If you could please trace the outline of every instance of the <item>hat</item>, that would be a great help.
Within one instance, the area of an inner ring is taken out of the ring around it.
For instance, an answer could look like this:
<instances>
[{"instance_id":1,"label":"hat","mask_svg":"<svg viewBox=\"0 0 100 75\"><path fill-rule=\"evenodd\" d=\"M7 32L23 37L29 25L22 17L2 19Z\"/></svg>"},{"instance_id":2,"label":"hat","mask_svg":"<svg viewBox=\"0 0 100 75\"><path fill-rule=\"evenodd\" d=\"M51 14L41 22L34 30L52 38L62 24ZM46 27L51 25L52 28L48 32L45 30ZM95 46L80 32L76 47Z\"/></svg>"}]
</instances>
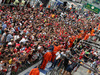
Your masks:
<instances>
[{"instance_id":1,"label":"hat","mask_svg":"<svg viewBox=\"0 0 100 75\"><path fill-rule=\"evenodd\" d=\"M50 47L50 43L49 45L46 47Z\"/></svg>"},{"instance_id":2,"label":"hat","mask_svg":"<svg viewBox=\"0 0 100 75\"><path fill-rule=\"evenodd\" d=\"M8 17L11 19L12 19L12 17Z\"/></svg>"},{"instance_id":3,"label":"hat","mask_svg":"<svg viewBox=\"0 0 100 75\"><path fill-rule=\"evenodd\" d=\"M67 34L67 32L64 33Z\"/></svg>"},{"instance_id":4,"label":"hat","mask_svg":"<svg viewBox=\"0 0 100 75\"><path fill-rule=\"evenodd\" d=\"M1 51L0 54L1 56Z\"/></svg>"},{"instance_id":5,"label":"hat","mask_svg":"<svg viewBox=\"0 0 100 75\"><path fill-rule=\"evenodd\" d=\"M97 53L95 51L94 54L95 55L97 56Z\"/></svg>"},{"instance_id":6,"label":"hat","mask_svg":"<svg viewBox=\"0 0 100 75\"><path fill-rule=\"evenodd\" d=\"M31 48L32 47L27 48L30 50Z\"/></svg>"},{"instance_id":7,"label":"hat","mask_svg":"<svg viewBox=\"0 0 100 75\"><path fill-rule=\"evenodd\" d=\"M15 52L17 49L14 49Z\"/></svg>"},{"instance_id":8,"label":"hat","mask_svg":"<svg viewBox=\"0 0 100 75\"><path fill-rule=\"evenodd\" d=\"M42 4L39 6L42 7L44 5Z\"/></svg>"},{"instance_id":9,"label":"hat","mask_svg":"<svg viewBox=\"0 0 100 75\"><path fill-rule=\"evenodd\" d=\"M26 53L29 53L30 51L31 50L27 50Z\"/></svg>"},{"instance_id":10,"label":"hat","mask_svg":"<svg viewBox=\"0 0 100 75\"><path fill-rule=\"evenodd\" d=\"M23 53L23 51L20 51L20 53Z\"/></svg>"},{"instance_id":11,"label":"hat","mask_svg":"<svg viewBox=\"0 0 100 75\"><path fill-rule=\"evenodd\" d=\"M25 51L27 51L27 48L25 48Z\"/></svg>"},{"instance_id":12,"label":"hat","mask_svg":"<svg viewBox=\"0 0 100 75\"><path fill-rule=\"evenodd\" d=\"M14 61L16 61L16 58L13 58Z\"/></svg>"}]
</instances>

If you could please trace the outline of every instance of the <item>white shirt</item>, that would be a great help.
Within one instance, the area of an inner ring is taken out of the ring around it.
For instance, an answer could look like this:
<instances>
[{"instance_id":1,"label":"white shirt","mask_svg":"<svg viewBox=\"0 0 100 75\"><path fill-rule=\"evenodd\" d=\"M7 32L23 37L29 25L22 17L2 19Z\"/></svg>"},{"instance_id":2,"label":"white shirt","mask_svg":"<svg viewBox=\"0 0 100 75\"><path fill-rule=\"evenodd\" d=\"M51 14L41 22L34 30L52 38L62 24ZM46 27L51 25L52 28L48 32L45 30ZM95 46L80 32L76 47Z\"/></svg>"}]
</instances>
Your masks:
<instances>
[{"instance_id":1,"label":"white shirt","mask_svg":"<svg viewBox=\"0 0 100 75\"><path fill-rule=\"evenodd\" d=\"M32 36L31 36L33 40L34 38L33 34Z\"/></svg>"},{"instance_id":2,"label":"white shirt","mask_svg":"<svg viewBox=\"0 0 100 75\"><path fill-rule=\"evenodd\" d=\"M61 56L59 52L57 52L56 55L56 60L58 60Z\"/></svg>"},{"instance_id":3,"label":"white shirt","mask_svg":"<svg viewBox=\"0 0 100 75\"><path fill-rule=\"evenodd\" d=\"M15 35L14 37L14 41L20 38L19 35Z\"/></svg>"},{"instance_id":4,"label":"white shirt","mask_svg":"<svg viewBox=\"0 0 100 75\"><path fill-rule=\"evenodd\" d=\"M25 45L26 41L28 41L28 39L22 38L20 42L21 43L22 41Z\"/></svg>"},{"instance_id":5,"label":"white shirt","mask_svg":"<svg viewBox=\"0 0 100 75\"><path fill-rule=\"evenodd\" d=\"M63 53L65 52L61 52L62 55L65 56L67 55Z\"/></svg>"}]
</instances>

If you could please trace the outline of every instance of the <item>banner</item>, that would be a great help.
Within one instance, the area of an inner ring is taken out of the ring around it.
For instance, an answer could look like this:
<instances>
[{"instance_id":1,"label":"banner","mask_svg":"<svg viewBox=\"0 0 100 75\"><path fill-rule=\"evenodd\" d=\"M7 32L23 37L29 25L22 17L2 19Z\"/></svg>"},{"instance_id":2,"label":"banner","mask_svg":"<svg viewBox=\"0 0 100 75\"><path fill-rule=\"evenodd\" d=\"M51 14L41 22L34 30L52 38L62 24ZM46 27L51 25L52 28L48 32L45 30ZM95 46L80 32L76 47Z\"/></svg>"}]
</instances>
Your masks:
<instances>
[{"instance_id":1,"label":"banner","mask_svg":"<svg viewBox=\"0 0 100 75\"><path fill-rule=\"evenodd\" d=\"M88 3L85 5L85 8L89 9L89 10L94 12L98 14L100 11L100 9Z\"/></svg>"},{"instance_id":2,"label":"banner","mask_svg":"<svg viewBox=\"0 0 100 75\"><path fill-rule=\"evenodd\" d=\"M100 4L100 0L93 0L93 3Z\"/></svg>"}]
</instances>

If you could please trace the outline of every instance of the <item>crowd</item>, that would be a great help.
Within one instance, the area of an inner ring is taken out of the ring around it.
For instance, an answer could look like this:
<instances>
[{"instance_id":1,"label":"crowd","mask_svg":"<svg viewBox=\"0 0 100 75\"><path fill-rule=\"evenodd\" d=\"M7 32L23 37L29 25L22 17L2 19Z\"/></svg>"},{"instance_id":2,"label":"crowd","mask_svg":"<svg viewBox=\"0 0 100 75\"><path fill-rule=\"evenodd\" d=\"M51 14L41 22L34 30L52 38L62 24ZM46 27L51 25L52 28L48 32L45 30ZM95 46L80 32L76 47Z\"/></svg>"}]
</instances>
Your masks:
<instances>
[{"instance_id":1,"label":"crowd","mask_svg":"<svg viewBox=\"0 0 100 75\"><path fill-rule=\"evenodd\" d=\"M83 61L87 61L88 58L86 57L91 56L92 59L98 61L100 64L100 60L99 62L98 59L97 51L96 53L95 50L91 50L91 47L88 48L83 46L79 41L83 39L84 40L86 40L90 37L88 36L92 36L96 35L93 33L97 31L93 30L100 24L100 17L94 15L96 14L93 13L88 11L87 13L85 12L79 12L82 10L76 11L72 11L72 9L71 9L67 11L61 11L46 9L42 7L42 5L38 8L29 8L4 6L0 6L0 72L7 72L12 71L17 72L18 68L22 65L26 63L30 64L30 62L32 62L36 60L37 58L42 56L44 57L43 62L40 68L43 69L44 69L47 63L52 60L52 62L55 64L52 66L55 66L58 61L56 61L60 58L59 54L62 53L59 51L67 52L71 51L71 53L75 53L76 54L73 48L76 44L77 44L78 51L83 52L78 55L80 60L84 58L85 60ZM69 71L70 73L68 66L66 66L68 72ZM68 62L71 64L72 64L72 62Z\"/></svg>"}]
</instances>

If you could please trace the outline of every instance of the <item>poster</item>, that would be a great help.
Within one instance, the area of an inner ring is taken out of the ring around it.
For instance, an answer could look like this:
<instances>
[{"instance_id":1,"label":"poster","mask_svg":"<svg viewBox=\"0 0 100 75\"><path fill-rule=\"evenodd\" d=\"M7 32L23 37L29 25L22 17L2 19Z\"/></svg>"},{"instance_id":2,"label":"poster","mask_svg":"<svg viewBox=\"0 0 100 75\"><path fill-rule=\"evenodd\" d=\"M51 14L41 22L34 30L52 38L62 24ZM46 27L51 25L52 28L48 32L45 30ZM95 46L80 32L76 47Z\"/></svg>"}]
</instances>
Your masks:
<instances>
[{"instance_id":1,"label":"poster","mask_svg":"<svg viewBox=\"0 0 100 75\"><path fill-rule=\"evenodd\" d=\"M85 8L89 9L89 10L94 12L98 14L100 11L100 9L88 3L85 5Z\"/></svg>"}]
</instances>

